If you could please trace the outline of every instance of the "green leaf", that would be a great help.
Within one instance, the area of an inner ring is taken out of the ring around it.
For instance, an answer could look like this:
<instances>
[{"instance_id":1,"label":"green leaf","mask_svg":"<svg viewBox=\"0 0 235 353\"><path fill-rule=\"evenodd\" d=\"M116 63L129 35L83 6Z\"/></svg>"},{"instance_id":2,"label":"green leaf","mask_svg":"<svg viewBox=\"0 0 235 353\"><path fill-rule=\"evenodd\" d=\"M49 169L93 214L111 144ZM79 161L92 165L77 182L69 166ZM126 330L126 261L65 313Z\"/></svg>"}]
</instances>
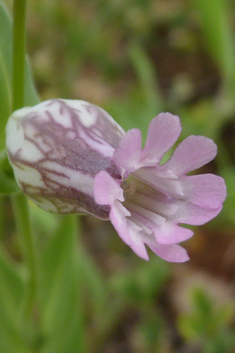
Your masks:
<instances>
[{"instance_id":1,"label":"green leaf","mask_svg":"<svg viewBox=\"0 0 235 353\"><path fill-rule=\"evenodd\" d=\"M41 281L41 300L44 307L49 301L53 291L53 286L55 281L55 286L60 276L63 276L63 266L71 266L71 263L74 256L74 250L72 244L73 239L70 233L71 228L69 224L67 216L62 216L55 232L48 240L45 250L41 257L42 276Z\"/></svg>"},{"instance_id":2,"label":"green leaf","mask_svg":"<svg viewBox=\"0 0 235 353\"><path fill-rule=\"evenodd\" d=\"M1 285L0 288L0 292L1 302L3 301L3 297L5 297L6 301L10 302L12 307L13 307L12 310L15 310L19 306L21 299L23 291L23 282L20 274L17 268L10 261L4 253L3 249L0 249L0 281Z\"/></svg>"},{"instance_id":3,"label":"green leaf","mask_svg":"<svg viewBox=\"0 0 235 353\"><path fill-rule=\"evenodd\" d=\"M0 83L0 133L0 150L5 147L5 136L4 131L7 120L11 113L11 87L12 45L12 25L10 17L6 9L4 4L0 1ZM25 105L36 105L39 101L33 82L27 58L25 62L26 67L25 80Z\"/></svg>"},{"instance_id":4,"label":"green leaf","mask_svg":"<svg viewBox=\"0 0 235 353\"><path fill-rule=\"evenodd\" d=\"M36 233L36 236L41 239L46 239L48 238L48 234L53 234L57 228L61 217L61 215L51 213L47 212L46 211L39 208L34 202L30 202L30 211L33 224L33 227ZM47 232L45 232L45 229L47 229Z\"/></svg>"},{"instance_id":5,"label":"green leaf","mask_svg":"<svg viewBox=\"0 0 235 353\"><path fill-rule=\"evenodd\" d=\"M231 227L235 227L234 211L235 213L235 190L234 186L235 174L235 169L232 165L232 167L227 167L223 169L221 174L222 176L225 180L227 188L227 197L224 203L224 205L221 214L221 218L225 223Z\"/></svg>"},{"instance_id":6,"label":"green leaf","mask_svg":"<svg viewBox=\"0 0 235 353\"><path fill-rule=\"evenodd\" d=\"M229 23L229 2L226 0L194 0L195 6L199 12L202 25L209 49L217 62L221 70L225 80L230 82L234 82L235 76L235 68L234 63L235 59L235 55L234 36L232 32L232 28Z\"/></svg>"},{"instance_id":7,"label":"green leaf","mask_svg":"<svg viewBox=\"0 0 235 353\"><path fill-rule=\"evenodd\" d=\"M24 105L27 106L32 106L38 104L40 101L35 85L32 74L31 69L29 64L29 60L26 56L25 65L26 65L25 70L25 86L24 101Z\"/></svg>"},{"instance_id":8,"label":"green leaf","mask_svg":"<svg viewBox=\"0 0 235 353\"><path fill-rule=\"evenodd\" d=\"M203 317L207 317L211 315L212 315L212 305L211 300L201 288L196 288L193 293L193 299L195 307L197 310L198 314L202 315Z\"/></svg>"},{"instance_id":9,"label":"green leaf","mask_svg":"<svg viewBox=\"0 0 235 353\"><path fill-rule=\"evenodd\" d=\"M156 72L150 60L139 42L132 42L129 48L129 55L138 78L142 92L145 98L146 106L153 118L156 114L162 111L163 104L162 99L160 94L160 90L157 84Z\"/></svg>"},{"instance_id":10,"label":"green leaf","mask_svg":"<svg viewBox=\"0 0 235 353\"><path fill-rule=\"evenodd\" d=\"M142 47L137 41L132 41L128 50L129 57L137 78L137 84L135 83L134 87L130 85L128 94L123 98L113 98L107 103L105 108L118 123L126 130L136 127L141 129L144 140L147 134L148 127L149 123L156 115L162 111L164 103L159 90L156 74L156 71L151 61Z\"/></svg>"},{"instance_id":11,"label":"green leaf","mask_svg":"<svg viewBox=\"0 0 235 353\"><path fill-rule=\"evenodd\" d=\"M6 151L4 150L0 152L0 194L4 195L5 194L10 194L15 193L20 191L20 190L17 183L16 182L12 168L7 157Z\"/></svg>"},{"instance_id":12,"label":"green leaf","mask_svg":"<svg viewBox=\"0 0 235 353\"><path fill-rule=\"evenodd\" d=\"M118 273L112 277L111 284L116 294L118 292L119 297L123 297L123 301L129 301L131 302L136 301L140 305L145 305L150 303L156 300L157 295L159 295L164 285L169 278L170 270L169 264L160 259L154 256L151 260L151 266L149 263L141 262L138 267L136 266L134 270L122 272ZM156 278L156 273L159 275Z\"/></svg>"},{"instance_id":13,"label":"green leaf","mask_svg":"<svg viewBox=\"0 0 235 353\"><path fill-rule=\"evenodd\" d=\"M4 321L2 321L2 316L1 316L0 327L0 352L7 353L26 353L26 351L22 342L17 336L16 338L13 332L11 333L8 331L4 325ZM0 310L0 316L1 314L1 312Z\"/></svg>"},{"instance_id":14,"label":"green leaf","mask_svg":"<svg viewBox=\"0 0 235 353\"><path fill-rule=\"evenodd\" d=\"M73 222L72 216L67 216L62 218L57 231L49 241L45 251L41 258L41 266L42 272L40 288L40 296L42 315L42 326L44 346L43 352L54 353L61 352L73 352L77 351L82 352L83 342L81 331L83 328L81 303L82 289L82 285L78 286L78 273L75 264L75 236L76 229ZM66 349L68 343L70 345L73 343L68 341L69 336L74 343L73 349ZM78 331L74 332L76 326Z\"/></svg>"},{"instance_id":15,"label":"green leaf","mask_svg":"<svg viewBox=\"0 0 235 353\"><path fill-rule=\"evenodd\" d=\"M79 309L77 304L73 309L73 313L70 319L69 326L64 325L63 334L59 336L55 335L50 337L50 340L45 342L44 348L39 352L44 353L68 353L81 352L81 353L85 351L85 344L84 340L85 338L85 334L82 319L81 321L81 316L79 312L80 308ZM60 321L62 318L59 316L57 319Z\"/></svg>"},{"instance_id":16,"label":"green leaf","mask_svg":"<svg viewBox=\"0 0 235 353\"><path fill-rule=\"evenodd\" d=\"M20 328L18 325L18 314L21 300L23 292L23 281L21 276L17 268L11 263L9 258L5 254L3 249L1 247L0 252L0 284L1 282L0 291L0 318L1 316L0 325L0 351L6 353L17 352L24 352L20 348L20 346L23 350L23 343L20 336Z\"/></svg>"}]
</instances>

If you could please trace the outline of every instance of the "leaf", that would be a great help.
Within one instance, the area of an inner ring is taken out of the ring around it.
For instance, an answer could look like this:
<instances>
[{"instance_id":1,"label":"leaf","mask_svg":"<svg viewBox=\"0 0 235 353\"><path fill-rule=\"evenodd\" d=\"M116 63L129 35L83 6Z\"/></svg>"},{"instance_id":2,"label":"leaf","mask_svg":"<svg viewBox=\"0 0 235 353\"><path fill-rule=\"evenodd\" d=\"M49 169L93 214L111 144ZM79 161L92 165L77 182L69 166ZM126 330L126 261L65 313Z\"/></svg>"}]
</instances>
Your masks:
<instances>
[{"instance_id":1,"label":"leaf","mask_svg":"<svg viewBox=\"0 0 235 353\"><path fill-rule=\"evenodd\" d=\"M16 181L14 175L12 168L8 160L7 155L5 150L4 150L0 152L0 194L4 195L19 192L20 190Z\"/></svg>"},{"instance_id":2,"label":"leaf","mask_svg":"<svg viewBox=\"0 0 235 353\"><path fill-rule=\"evenodd\" d=\"M227 167L223 169L221 174L224 179L225 179L227 188L227 197L224 203L220 218L228 225L234 228L235 224L234 214L235 210L235 190L234 186L235 174L235 169L232 165L232 167L225 166Z\"/></svg>"},{"instance_id":3,"label":"leaf","mask_svg":"<svg viewBox=\"0 0 235 353\"><path fill-rule=\"evenodd\" d=\"M54 337L54 340L53 340L42 349L41 353L69 353L80 352L78 353L86 352L85 347L84 338L85 340L85 334L84 330L83 325L79 316L76 311L77 308L74 308L74 314L71 318L70 324L69 328L64 330L64 334L58 340L58 337Z\"/></svg>"},{"instance_id":4,"label":"leaf","mask_svg":"<svg viewBox=\"0 0 235 353\"><path fill-rule=\"evenodd\" d=\"M3 249L0 249L0 281L1 285L0 288L0 292L1 302L3 302L3 296L9 302L10 302L13 309L11 310L13 310L17 309L20 303L22 294L23 292L23 282L19 272L17 268L12 264L8 258L4 253Z\"/></svg>"},{"instance_id":5,"label":"leaf","mask_svg":"<svg viewBox=\"0 0 235 353\"><path fill-rule=\"evenodd\" d=\"M129 55L133 65L140 83L141 89L146 101L146 106L149 110L150 114L154 116L162 110L163 103L160 95L160 91L157 83L157 79L155 70L150 60L139 42L132 42L129 48Z\"/></svg>"},{"instance_id":6,"label":"leaf","mask_svg":"<svg viewBox=\"0 0 235 353\"><path fill-rule=\"evenodd\" d=\"M2 316L1 316L0 329L0 352L7 353L25 353L25 349L20 339L16 338L13 337L15 336L14 334L10 334L8 330L7 332L4 326L4 322L2 320ZM0 316L1 314L1 312L0 310Z\"/></svg>"},{"instance_id":7,"label":"leaf","mask_svg":"<svg viewBox=\"0 0 235 353\"><path fill-rule=\"evenodd\" d=\"M235 78L235 69L234 65L235 55L234 37L232 32L232 28L229 23L229 2L225 0L194 0L195 6L199 13L206 40L210 50L215 59L219 65L225 80L232 82Z\"/></svg>"},{"instance_id":8,"label":"leaf","mask_svg":"<svg viewBox=\"0 0 235 353\"><path fill-rule=\"evenodd\" d=\"M49 243L44 253L41 258L41 264L42 274L40 287L41 291L40 296L42 315L42 327L45 349L41 352L56 352L73 352L77 351L82 352L83 340L80 336L83 325L82 318L81 302L82 290L82 285L78 286L77 275L78 277L77 269L75 266L75 232L73 216L67 216L62 218L57 231L52 238L49 239ZM66 339L72 336L77 336L72 338L76 341L74 349L66 350L67 344L73 344ZM75 328L79 330L74 333Z\"/></svg>"},{"instance_id":9,"label":"leaf","mask_svg":"<svg viewBox=\"0 0 235 353\"><path fill-rule=\"evenodd\" d=\"M25 83L24 102L25 106L32 106L38 104L40 101L35 85L30 67L29 62L29 60L26 56L25 65L26 65L25 70Z\"/></svg>"},{"instance_id":10,"label":"leaf","mask_svg":"<svg viewBox=\"0 0 235 353\"><path fill-rule=\"evenodd\" d=\"M23 350L23 343L20 337L18 322L18 313L22 296L23 290L23 282L18 270L10 261L4 253L3 249L0 249L0 284L1 282L0 291L0 318L1 316L0 325L0 352L8 353L16 352L16 353L24 351L20 349L20 346Z\"/></svg>"},{"instance_id":11,"label":"leaf","mask_svg":"<svg viewBox=\"0 0 235 353\"><path fill-rule=\"evenodd\" d=\"M41 257L42 276L41 280L42 288L41 298L43 306L49 302L51 294L53 290L53 281L57 282L59 277L63 275L63 267L67 262L69 267L71 263L71 256L74 250L72 246L72 236L70 230L71 229L68 220L70 216L62 216L54 234L50 237L48 241L44 252Z\"/></svg>"},{"instance_id":12,"label":"leaf","mask_svg":"<svg viewBox=\"0 0 235 353\"><path fill-rule=\"evenodd\" d=\"M11 91L12 49L12 25L10 17L6 9L4 4L0 1L0 83L0 133L0 150L5 147L5 136L4 131L7 120L11 113ZM33 83L32 76L29 67L28 61L26 58L25 63L26 67L25 78L25 105L34 105L38 103L39 99L37 95L35 87Z\"/></svg>"},{"instance_id":13,"label":"leaf","mask_svg":"<svg viewBox=\"0 0 235 353\"><path fill-rule=\"evenodd\" d=\"M124 297L123 301L137 302L140 306L148 304L153 302L160 293L166 282L169 278L170 269L169 264L154 256L151 260L151 266L149 263L141 262L136 266L134 270L122 272L118 273L112 277L111 284L115 292L120 297ZM156 273L159 275L156 278Z\"/></svg>"},{"instance_id":14,"label":"leaf","mask_svg":"<svg viewBox=\"0 0 235 353\"><path fill-rule=\"evenodd\" d=\"M66 310L57 313L55 317L59 325L54 325L53 320L52 323L53 327L49 335L45 336L44 345L41 353L65 353L84 352L85 346L85 333L82 314L81 311L81 303L77 295L71 303L69 302L72 296L68 296L65 300L64 303L70 304L71 309L69 310L70 314L67 321L64 320L65 318L64 314ZM66 286L68 282L64 282L64 286ZM66 309L68 306L66 304Z\"/></svg>"}]
</instances>

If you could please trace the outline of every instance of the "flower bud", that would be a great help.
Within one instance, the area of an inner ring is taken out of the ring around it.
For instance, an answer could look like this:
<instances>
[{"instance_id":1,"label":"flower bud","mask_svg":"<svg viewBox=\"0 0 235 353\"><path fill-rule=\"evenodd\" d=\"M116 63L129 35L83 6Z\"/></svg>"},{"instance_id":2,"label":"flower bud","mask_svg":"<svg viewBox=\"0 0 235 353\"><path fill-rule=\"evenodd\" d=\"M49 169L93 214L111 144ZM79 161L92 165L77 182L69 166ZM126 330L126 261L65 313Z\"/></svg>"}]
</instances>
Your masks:
<instances>
[{"instance_id":1,"label":"flower bud","mask_svg":"<svg viewBox=\"0 0 235 353\"><path fill-rule=\"evenodd\" d=\"M9 159L14 171L15 177L22 191L40 207L47 211L55 213L88 213L103 219L108 219L110 207L106 205L98 205L94 200L93 186L95 175L103 169L116 179L121 179L120 169L114 162L112 157L121 137L124 133L123 129L113 120L111 116L99 107L84 101L54 99L29 108L23 108L14 112L9 118L6 129L6 145Z\"/></svg>"}]
</instances>

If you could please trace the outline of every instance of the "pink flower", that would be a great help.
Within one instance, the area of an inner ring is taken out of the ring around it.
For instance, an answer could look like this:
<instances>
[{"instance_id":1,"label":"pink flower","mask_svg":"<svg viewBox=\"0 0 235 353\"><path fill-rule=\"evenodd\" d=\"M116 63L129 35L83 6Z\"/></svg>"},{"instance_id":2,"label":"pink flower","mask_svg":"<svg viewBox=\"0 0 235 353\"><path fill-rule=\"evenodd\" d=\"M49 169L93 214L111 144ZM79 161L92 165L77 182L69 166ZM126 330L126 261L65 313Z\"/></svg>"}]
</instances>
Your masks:
<instances>
[{"instance_id":1,"label":"pink flower","mask_svg":"<svg viewBox=\"0 0 235 353\"><path fill-rule=\"evenodd\" d=\"M123 241L141 258L148 260L146 245L156 254L167 261L182 262L188 260L188 254L178 243L188 239L193 235L193 231L183 227L179 224L201 225L215 217L220 211L226 195L226 189L224 181L221 177L210 174L187 176L187 173L206 164L216 156L216 146L212 140L201 136L190 136L180 143L167 163L161 164L162 156L176 143L181 131L180 118L169 113L160 113L150 124L146 144L142 150L141 133L139 129L132 129L126 133L104 110L87 102L56 99L40 103L34 107L21 109L13 113L9 119L6 129L6 143L8 155L18 183L23 192L40 207L47 211L64 214L69 213L91 214L101 219L110 220Z\"/></svg>"},{"instance_id":2,"label":"pink flower","mask_svg":"<svg viewBox=\"0 0 235 353\"><path fill-rule=\"evenodd\" d=\"M183 262L188 260L188 254L178 243L187 240L193 235L193 231L177 224L201 225L212 219L221 211L223 202L226 196L226 188L223 178L210 174L187 176L187 173L202 166L212 160L216 155L217 149L215 143L206 137L198 136L190 136L180 143L170 159L165 164L160 164L162 157L173 145L180 135L181 127L179 118L169 113L161 113L150 123L147 140L143 150L141 146L141 132L137 129L129 130L122 138L119 143L119 147L115 149L113 160L122 170L122 179L118 180L112 177L105 171L100 171L95 178L94 191L95 201L101 205L109 205L111 209L109 216L110 220L121 238L137 255L146 260L149 258L145 245L149 246L152 251L165 260L173 262Z\"/></svg>"}]
</instances>

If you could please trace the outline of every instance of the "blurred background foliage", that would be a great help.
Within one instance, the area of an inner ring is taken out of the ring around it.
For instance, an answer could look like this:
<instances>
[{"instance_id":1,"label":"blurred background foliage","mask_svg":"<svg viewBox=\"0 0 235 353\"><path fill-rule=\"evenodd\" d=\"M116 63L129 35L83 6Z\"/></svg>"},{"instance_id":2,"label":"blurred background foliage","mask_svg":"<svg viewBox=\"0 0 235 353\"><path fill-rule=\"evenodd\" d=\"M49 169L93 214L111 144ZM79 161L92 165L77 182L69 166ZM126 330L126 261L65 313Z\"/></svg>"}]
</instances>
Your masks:
<instances>
[{"instance_id":1,"label":"blurred background foliage","mask_svg":"<svg viewBox=\"0 0 235 353\"><path fill-rule=\"evenodd\" d=\"M149 121L161 111L169 111L180 116L183 128L181 139L191 134L202 134L214 139L218 146L218 157L200 171L217 173L225 178L228 190L228 196L221 214L207 225L195 229L195 236L186 243L191 259L189 263L172 265L152 256L148 263L138 258L121 242L110 224L87 216L82 218L79 238L74 238L67 226L66 218L48 214L31 205L31 213L39 250L40 282L37 305L33 314L33 323L23 334L17 315L21 300L25 273L23 267L10 204L8 196L2 197L0 222L2 245L0 260L0 297L5 299L0 301L0 352L5 353L74 353L78 352L113 353L202 353L235 353L235 302L234 298L235 260L235 41L235 0L28 0L27 35L27 49L33 74L41 100L56 98L84 99L104 108L126 129L138 126L146 137ZM6 5L11 12L12 1L5 0Z\"/></svg>"}]
</instances>

